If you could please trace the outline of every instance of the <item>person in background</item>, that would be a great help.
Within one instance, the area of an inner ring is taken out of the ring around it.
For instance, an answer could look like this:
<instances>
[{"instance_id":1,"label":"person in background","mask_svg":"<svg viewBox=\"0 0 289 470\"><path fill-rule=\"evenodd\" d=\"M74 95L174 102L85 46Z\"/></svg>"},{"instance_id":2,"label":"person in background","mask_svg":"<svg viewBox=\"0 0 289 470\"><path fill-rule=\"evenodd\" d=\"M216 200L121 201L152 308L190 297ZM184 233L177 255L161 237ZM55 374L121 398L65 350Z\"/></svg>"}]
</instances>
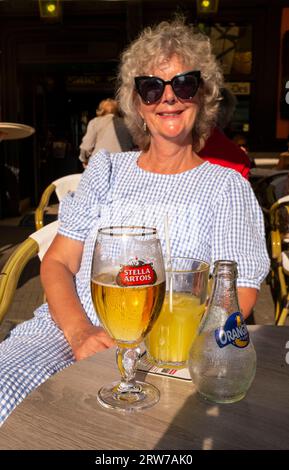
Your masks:
<instances>
[{"instance_id":1,"label":"person in background","mask_svg":"<svg viewBox=\"0 0 289 470\"><path fill-rule=\"evenodd\" d=\"M289 169L289 136L288 134L287 143L287 150L279 155L279 159L278 163L276 167L276 170L285 170ZM288 195L288 192L287 193Z\"/></svg>"},{"instance_id":2,"label":"person in background","mask_svg":"<svg viewBox=\"0 0 289 470\"><path fill-rule=\"evenodd\" d=\"M91 297L90 278L93 249L99 228L126 225L156 227L164 255L166 254L165 218L169 221L170 250L173 257L195 257L213 265L216 260L232 260L238 263L237 287L240 307L245 318L249 316L256 302L258 290L269 269L269 261L266 249L263 216L250 184L237 172L203 160L198 154L215 121L223 78L221 70L212 52L209 37L195 33L192 28L179 19L172 22L163 22L153 28L146 28L122 55L120 68L118 98L129 129L140 150L118 153L101 150L92 156L75 192L66 196L60 204L58 232L41 263L41 278L45 289L47 302L38 308L32 319L17 326L0 346L0 423L4 421L15 407L30 392L52 375L77 361L113 346L114 342L102 327Z\"/></svg>"},{"instance_id":3,"label":"person in background","mask_svg":"<svg viewBox=\"0 0 289 470\"><path fill-rule=\"evenodd\" d=\"M80 153L79 158L85 168L86 167L90 156L94 154L101 149L105 149L112 152L116 152L132 150L134 146L131 136L126 126L122 117L120 116L116 100L108 98L108 99L101 101L96 112L97 117L92 119L88 124L86 133L83 138L80 147Z\"/></svg>"},{"instance_id":4,"label":"person in background","mask_svg":"<svg viewBox=\"0 0 289 470\"><path fill-rule=\"evenodd\" d=\"M223 131L227 127L231 120L236 106L236 99L229 89L225 88L222 88L221 93L221 99L216 124L205 144L204 148L198 153L203 159L219 165L234 169L240 173L247 179L248 179L251 166L250 160L246 152L238 145L227 137Z\"/></svg>"},{"instance_id":5,"label":"person in background","mask_svg":"<svg viewBox=\"0 0 289 470\"><path fill-rule=\"evenodd\" d=\"M232 136L232 141L247 154L248 154L248 144L247 139L245 135L241 133L238 133Z\"/></svg>"}]
</instances>

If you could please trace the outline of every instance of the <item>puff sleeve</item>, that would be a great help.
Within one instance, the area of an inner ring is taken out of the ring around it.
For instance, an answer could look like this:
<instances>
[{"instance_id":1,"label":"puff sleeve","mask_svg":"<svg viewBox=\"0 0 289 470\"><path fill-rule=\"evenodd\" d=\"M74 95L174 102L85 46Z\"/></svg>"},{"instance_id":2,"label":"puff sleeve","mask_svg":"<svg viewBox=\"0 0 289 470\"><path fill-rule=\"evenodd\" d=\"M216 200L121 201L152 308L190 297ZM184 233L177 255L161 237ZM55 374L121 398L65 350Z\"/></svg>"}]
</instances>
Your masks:
<instances>
[{"instance_id":1,"label":"puff sleeve","mask_svg":"<svg viewBox=\"0 0 289 470\"><path fill-rule=\"evenodd\" d=\"M238 173L232 172L221 191L215 203L214 210L214 218L212 238L212 261L221 260L235 260L238 264L238 273L237 286L242 287L250 287L259 289L261 283L268 273L270 262L267 251L266 245L263 214L252 189L249 183Z\"/></svg>"},{"instance_id":2,"label":"puff sleeve","mask_svg":"<svg viewBox=\"0 0 289 470\"><path fill-rule=\"evenodd\" d=\"M59 224L58 233L67 237L84 242L92 225L100 214L100 204L105 198L110 186L111 166L111 161L109 152L101 150L90 159L88 165L81 178L78 188L74 193L70 193L61 201L59 211Z\"/></svg>"}]
</instances>

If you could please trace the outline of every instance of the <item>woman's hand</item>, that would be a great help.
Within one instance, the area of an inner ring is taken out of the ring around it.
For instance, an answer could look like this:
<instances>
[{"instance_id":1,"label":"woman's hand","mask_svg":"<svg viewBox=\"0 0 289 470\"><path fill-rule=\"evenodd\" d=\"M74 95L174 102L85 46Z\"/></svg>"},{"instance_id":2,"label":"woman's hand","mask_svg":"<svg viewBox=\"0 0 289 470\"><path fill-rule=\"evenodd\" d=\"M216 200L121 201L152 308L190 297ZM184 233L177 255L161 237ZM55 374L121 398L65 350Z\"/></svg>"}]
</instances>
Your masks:
<instances>
[{"instance_id":1,"label":"woman's hand","mask_svg":"<svg viewBox=\"0 0 289 470\"><path fill-rule=\"evenodd\" d=\"M76 360L84 359L100 351L113 346L115 343L104 330L104 328L93 326L87 316L80 301L75 288L74 276L78 272L83 251L83 243L57 234L41 263L41 278L44 286L51 315L56 324L63 332L72 349Z\"/></svg>"},{"instance_id":2,"label":"woman's hand","mask_svg":"<svg viewBox=\"0 0 289 470\"><path fill-rule=\"evenodd\" d=\"M69 342L73 351L76 360L78 361L86 358L93 355L97 352L104 350L113 346L117 343L109 336L103 328L98 326L88 325L71 336Z\"/></svg>"},{"instance_id":3,"label":"woman's hand","mask_svg":"<svg viewBox=\"0 0 289 470\"><path fill-rule=\"evenodd\" d=\"M249 317L256 303L258 294L258 290L254 288L244 287L238 287L237 290L240 309L245 319Z\"/></svg>"}]
</instances>

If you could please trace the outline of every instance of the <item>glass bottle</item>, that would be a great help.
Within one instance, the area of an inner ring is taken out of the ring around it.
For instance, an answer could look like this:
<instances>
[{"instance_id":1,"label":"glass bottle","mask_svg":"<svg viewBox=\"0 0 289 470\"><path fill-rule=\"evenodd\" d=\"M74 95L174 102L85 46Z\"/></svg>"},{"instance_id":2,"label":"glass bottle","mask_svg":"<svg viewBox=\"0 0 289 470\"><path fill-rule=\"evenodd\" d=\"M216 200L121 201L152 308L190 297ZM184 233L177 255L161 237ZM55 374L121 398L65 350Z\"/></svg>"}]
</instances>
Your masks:
<instances>
[{"instance_id":1,"label":"glass bottle","mask_svg":"<svg viewBox=\"0 0 289 470\"><path fill-rule=\"evenodd\" d=\"M236 287L237 269L237 263L233 261L215 261L213 276L214 280L212 293L207 310L202 321L196 338L191 348L188 363L190 374L199 394L205 399L219 403L231 403L241 400L246 394L254 378L256 369L256 353L239 307Z\"/></svg>"}]
</instances>

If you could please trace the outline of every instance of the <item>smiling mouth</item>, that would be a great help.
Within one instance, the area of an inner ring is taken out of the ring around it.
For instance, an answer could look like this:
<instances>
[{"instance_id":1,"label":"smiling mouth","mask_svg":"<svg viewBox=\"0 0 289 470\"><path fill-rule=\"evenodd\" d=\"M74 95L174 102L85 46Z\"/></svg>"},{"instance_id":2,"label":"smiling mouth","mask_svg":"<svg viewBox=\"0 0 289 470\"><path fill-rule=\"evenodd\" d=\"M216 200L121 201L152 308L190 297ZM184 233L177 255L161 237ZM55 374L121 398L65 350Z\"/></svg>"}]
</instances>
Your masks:
<instances>
[{"instance_id":1,"label":"smiling mouth","mask_svg":"<svg viewBox=\"0 0 289 470\"><path fill-rule=\"evenodd\" d=\"M168 112L164 112L156 113L160 116L165 117L175 117L180 115L183 111L181 110L182 111Z\"/></svg>"}]
</instances>

